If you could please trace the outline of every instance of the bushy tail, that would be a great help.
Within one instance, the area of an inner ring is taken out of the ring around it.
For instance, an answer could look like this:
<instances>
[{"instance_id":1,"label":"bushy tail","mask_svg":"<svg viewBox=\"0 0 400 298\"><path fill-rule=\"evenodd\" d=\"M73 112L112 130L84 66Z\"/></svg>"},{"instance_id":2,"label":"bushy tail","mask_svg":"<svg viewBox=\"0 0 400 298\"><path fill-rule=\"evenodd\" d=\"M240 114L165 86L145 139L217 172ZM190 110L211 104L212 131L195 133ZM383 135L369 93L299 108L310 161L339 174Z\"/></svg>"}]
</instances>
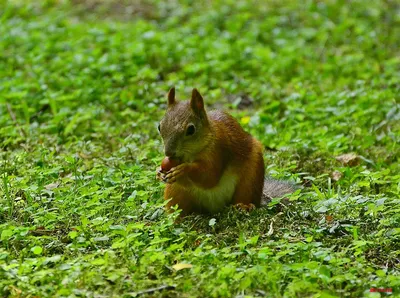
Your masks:
<instances>
[{"instance_id":1,"label":"bushy tail","mask_svg":"<svg viewBox=\"0 0 400 298\"><path fill-rule=\"evenodd\" d=\"M270 178L266 178L264 182L263 193L261 201L261 205L265 205L269 203L273 198L278 198L282 197L287 194L294 192L297 188L296 186L289 182L285 181L277 180Z\"/></svg>"}]
</instances>

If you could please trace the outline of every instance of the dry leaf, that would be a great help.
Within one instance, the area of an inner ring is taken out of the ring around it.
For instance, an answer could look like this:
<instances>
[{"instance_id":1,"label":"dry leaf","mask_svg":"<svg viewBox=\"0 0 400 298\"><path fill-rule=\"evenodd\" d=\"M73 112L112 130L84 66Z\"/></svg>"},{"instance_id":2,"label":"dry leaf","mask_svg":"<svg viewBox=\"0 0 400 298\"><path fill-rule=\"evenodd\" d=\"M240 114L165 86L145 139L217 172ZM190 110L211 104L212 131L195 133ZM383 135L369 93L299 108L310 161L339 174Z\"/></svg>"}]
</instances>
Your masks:
<instances>
[{"instance_id":1,"label":"dry leaf","mask_svg":"<svg viewBox=\"0 0 400 298\"><path fill-rule=\"evenodd\" d=\"M184 269L189 269L193 267L193 265L189 264L181 263L180 263L173 265L172 268L177 271Z\"/></svg>"},{"instance_id":2,"label":"dry leaf","mask_svg":"<svg viewBox=\"0 0 400 298\"><path fill-rule=\"evenodd\" d=\"M336 181L340 180L342 177L343 176L341 172L335 170L332 174L332 176L331 174L333 180Z\"/></svg>"},{"instance_id":3,"label":"dry leaf","mask_svg":"<svg viewBox=\"0 0 400 298\"><path fill-rule=\"evenodd\" d=\"M346 166L350 166L350 167L358 165L360 160L358 156L359 155L357 155L353 153L348 153L336 157L336 161L337 160L342 163L342 164Z\"/></svg>"},{"instance_id":4,"label":"dry leaf","mask_svg":"<svg viewBox=\"0 0 400 298\"><path fill-rule=\"evenodd\" d=\"M85 159L89 159L91 156L82 152L79 152L78 154L81 158Z\"/></svg>"},{"instance_id":5,"label":"dry leaf","mask_svg":"<svg viewBox=\"0 0 400 298\"><path fill-rule=\"evenodd\" d=\"M333 216L329 215L326 215L325 218L327 222L329 222L333 221Z\"/></svg>"},{"instance_id":6,"label":"dry leaf","mask_svg":"<svg viewBox=\"0 0 400 298\"><path fill-rule=\"evenodd\" d=\"M56 188L61 184L57 182L53 183L51 183L45 186L45 187L47 190L51 190Z\"/></svg>"},{"instance_id":7,"label":"dry leaf","mask_svg":"<svg viewBox=\"0 0 400 298\"><path fill-rule=\"evenodd\" d=\"M12 285L9 287L11 288L14 295L16 295L13 297L20 297L20 295L22 292L23 291L18 288Z\"/></svg>"}]
</instances>

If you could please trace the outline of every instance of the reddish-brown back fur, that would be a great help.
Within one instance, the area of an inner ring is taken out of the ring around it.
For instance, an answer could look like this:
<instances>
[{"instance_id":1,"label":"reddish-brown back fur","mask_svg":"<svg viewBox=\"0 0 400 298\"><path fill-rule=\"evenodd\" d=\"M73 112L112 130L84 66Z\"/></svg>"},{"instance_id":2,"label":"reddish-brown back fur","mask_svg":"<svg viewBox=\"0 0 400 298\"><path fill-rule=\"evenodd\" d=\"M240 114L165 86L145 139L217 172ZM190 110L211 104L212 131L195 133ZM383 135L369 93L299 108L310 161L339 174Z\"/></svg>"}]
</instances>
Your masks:
<instances>
[{"instance_id":1,"label":"reddish-brown back fur","mask_svg":"<svg viewBox=\"0 0 400 298\"><path fill-rule=\"evenodd\" d=\"M258 207L262 196L262 192L264 181L264 162L262 154L262 147L260 143L248 133L244 131L238 122L230 115L220 111L213 111L209 113L209 118L214 126L218 128L216 136L219 139L223 149L226 152L230 162L235 165L240 176L232 202L234 204L242 204L246 205L253 204Z\"/></svg>"}]
</instances>

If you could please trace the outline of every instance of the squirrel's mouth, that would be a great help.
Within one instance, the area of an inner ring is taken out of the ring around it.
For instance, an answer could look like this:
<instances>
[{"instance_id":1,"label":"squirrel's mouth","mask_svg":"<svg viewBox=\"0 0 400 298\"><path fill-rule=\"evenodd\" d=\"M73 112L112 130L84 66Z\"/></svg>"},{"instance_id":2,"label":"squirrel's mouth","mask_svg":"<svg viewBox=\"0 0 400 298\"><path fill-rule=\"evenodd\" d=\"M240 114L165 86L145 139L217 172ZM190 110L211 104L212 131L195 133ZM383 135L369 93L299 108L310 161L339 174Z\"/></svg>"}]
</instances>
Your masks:
<instances>
[{"instance_id":1,"label":"squirrel's mouth","mask_svg":"<svg viewBox=\"0 0 400 298\"><path fill-rule=\"evenodd\" d=\"M172 155L166 155L165 153L165 157L169 158L171 160L180 164L184 162L186 162L186 160L185 156L181 154L179 155L174 154Z\"/></svg>"}]
</instances>

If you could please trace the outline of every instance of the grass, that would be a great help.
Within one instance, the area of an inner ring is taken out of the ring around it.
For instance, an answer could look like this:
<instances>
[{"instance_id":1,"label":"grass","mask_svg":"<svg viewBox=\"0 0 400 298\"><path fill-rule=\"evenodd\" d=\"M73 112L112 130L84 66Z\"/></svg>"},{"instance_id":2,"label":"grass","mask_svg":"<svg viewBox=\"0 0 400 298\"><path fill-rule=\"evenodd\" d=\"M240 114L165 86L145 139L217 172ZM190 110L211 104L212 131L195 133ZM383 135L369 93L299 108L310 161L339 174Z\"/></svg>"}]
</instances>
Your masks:
<instances>
[{"instance_id":1,"label":"grass","mask_svg":"<svg viewBox=\"0 0 400 298\"><path fill-rule=\"evenodd\" d=\"M134 297L138 296L183 297L361 297L400 296L400 101L400 7L397 1L247 1L134 1L107 2L93 1L13 1L0 1L0 296L23 297ZM192 87L200 88L208 106L228 109L264 146L268 174L304 185L303 190L291 196L292 204L284 209L274 205L248 213L229 208L215 216L192 216L174 225L175 214L168 215L163 211L162 186L155 178L155 170L162 160L162 144L156 128L166 105L165 95L170 86L176 86L179 98L187 98ZM337 156L353 152L356 157L351 165L338 161ZM392 293L369 292L371 288L391 289Z\"/></svg>"}]
</instances>

